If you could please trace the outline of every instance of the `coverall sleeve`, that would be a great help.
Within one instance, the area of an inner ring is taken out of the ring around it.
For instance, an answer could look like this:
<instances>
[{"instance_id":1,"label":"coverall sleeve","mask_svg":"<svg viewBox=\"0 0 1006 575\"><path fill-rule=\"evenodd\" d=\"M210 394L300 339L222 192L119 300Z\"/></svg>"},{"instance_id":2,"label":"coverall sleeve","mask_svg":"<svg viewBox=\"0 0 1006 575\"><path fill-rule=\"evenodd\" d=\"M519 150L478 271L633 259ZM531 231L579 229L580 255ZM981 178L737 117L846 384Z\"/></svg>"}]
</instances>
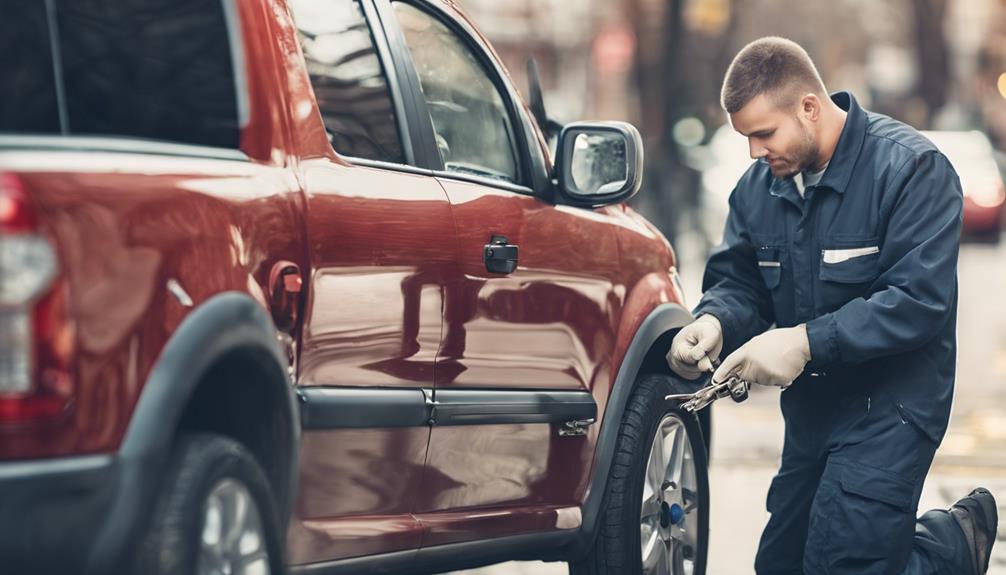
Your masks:
<instances>
[{"instance_id":1,"label":"coverall sleeve","mask_svg":"<svg viewBox=\"0 0 1006 575\"><path fill-rule=\"evenodd\" d=\"M724 345L720 357L725 357L753 337L763 332L775 321L771 295L760 275L754 248L743 215L743 207L739 206L737 190L730 195L729 210L722 243L711 252L705 270L703 280L703 297L694 310L695 315L709 314L719 319L723 332Z\"/></svg>"},{"instance_id":2,"label":"coverall sleeve","mask_svg":"<svg viewBox=\"0 0 1006 575\"><path fill-rule=\"evenodd\" d=\"M880 258L881 275L874 281L870 297L853 299L839 309L808 322L807 329L812 359L810 365L818 369L837 362L858 363L919 348L928 342L952 316L956 304L957 288L956 274L963 209L963 198L959 180L948 160L937 151L930 151L908 160L900 171L908 175L898 177L903 183L896 197L881 245Z\"/></svg>"}]
</instances>

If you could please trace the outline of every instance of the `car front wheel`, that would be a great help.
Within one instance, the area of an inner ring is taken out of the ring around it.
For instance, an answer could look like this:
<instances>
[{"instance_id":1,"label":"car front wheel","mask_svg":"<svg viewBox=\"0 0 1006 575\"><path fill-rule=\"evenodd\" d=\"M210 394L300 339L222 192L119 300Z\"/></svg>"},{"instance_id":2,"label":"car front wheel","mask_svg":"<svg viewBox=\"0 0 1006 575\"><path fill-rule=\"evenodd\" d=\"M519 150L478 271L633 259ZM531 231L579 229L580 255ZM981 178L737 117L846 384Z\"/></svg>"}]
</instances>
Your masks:
<instances>
[{"instance_id":1,"label":"car front wheel","mask_svg":"<svg viewBox=\"0 0 1006 575\"><path fill-rule=\"evenodd\" d=\"M699 424L695 416L680 409L680 403L664 399L669 394L688 392L692 390L668 375L651 374L640 378L626 408L620 427L615 456L608 480L597 539L586 558L570 566L571 575L626 575L631 574L676 575L704 573L707 559L709 506L707 456Z\"/></svg>"}]
</instances>

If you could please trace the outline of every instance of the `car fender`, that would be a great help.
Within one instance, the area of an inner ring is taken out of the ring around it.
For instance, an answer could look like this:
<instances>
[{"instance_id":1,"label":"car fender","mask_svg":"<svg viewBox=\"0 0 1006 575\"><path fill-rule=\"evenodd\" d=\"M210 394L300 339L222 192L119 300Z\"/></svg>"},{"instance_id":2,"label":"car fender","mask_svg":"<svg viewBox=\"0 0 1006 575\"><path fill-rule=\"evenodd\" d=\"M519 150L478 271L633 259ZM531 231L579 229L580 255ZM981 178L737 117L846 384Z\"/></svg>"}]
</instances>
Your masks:
<instances>
[{"instance_id":1,"label":"car fender","mask_svg":"<svg viewBox=\"0 0 1006 575\"><path fill-rule=\"evenodd\" d=\"M118 495L90 557L87 571L94 573L114 571L122 559L123 543L128 550L143 515L149 513L153 506L159 481L167 464L175 433L184 410L207 372L218 361L235 351L252 352L261 362L261 368L271 374L267 379L269 385L282 386L283 404L276 408L286 410L291 427L287 449L291 459L287 488L278 490L287 501L278 501L281 509L288 510L291 504L296 477L300 422L295 393L288 376L288 363L281 350L272 321L262 306L246 294L238 292L224 292L210 298L185 317L160 354L140 395L116 459Z\"/></svg>"},{"instance_id":2,"label":"car fender","mask_svg":"<svg viewBox=\"0 0 1006 575\"><path fill-rule=\"evenodd\" d=\"M618 368L605 409L597 441L593 469L582 507L582 520L579 534L568 550L567 557L574 560L583 557L595 539L600 522L600 515L610 469L613 463L617 438L623 414L634 389L634 385L652 348L661 337L682 327L693 321L693 317L685 307L676 301L665 301L637 311L638 321L629 320L633 326L631 340L627 345Z\"/></svg>"}]
</instances>

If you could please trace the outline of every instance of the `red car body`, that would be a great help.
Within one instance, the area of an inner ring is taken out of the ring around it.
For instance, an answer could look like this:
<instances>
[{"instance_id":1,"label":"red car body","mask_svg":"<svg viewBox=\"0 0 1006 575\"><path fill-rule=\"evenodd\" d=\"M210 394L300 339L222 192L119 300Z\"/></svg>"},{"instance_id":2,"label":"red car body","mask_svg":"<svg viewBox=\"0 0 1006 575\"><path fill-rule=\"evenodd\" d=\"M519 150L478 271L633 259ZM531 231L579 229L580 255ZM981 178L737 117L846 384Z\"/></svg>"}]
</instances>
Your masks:
<instances>
[{"instance_id":1,"label":"red car body","mask_svg":"<svg viewBox=\"0 0 1006 575\"><path fill-rule=\"evenodd\" d=\"M497 185L419 167L392 167L340 157L329 142L284 1L237 2L249 115L235 151L110 137L2 136L0 198L32 218L34 231L52 242L59 272L37 304L36 346L54 351L38 358L35 394L58 407L32 412L28 395L0 395L0 554L17 564L108 572L124 555L150 507L170 446L179 430L206 429L236 437L260 459L288 521L287 559L292 566L346 565L380 555L388 565L422 559L441 567L461 543L472 558L573 557L596 531L600 492L612 457L613 436L633 380L646 369L661 370L670 335L690 319L676 284L674 252L656 229L623 203L593 208L567 205L554 193L549 153L528 108L513 96L535 172L533 187ZM486 272L484 249L495 234L520 247L519 267L511 275ZM452 3L419 3L466 31L501 71L488 44ZM0 234L18 234L15 217L7 215ZM566 424L586 426L568 437L557 432Z\"/></svg>"}]
</instances>

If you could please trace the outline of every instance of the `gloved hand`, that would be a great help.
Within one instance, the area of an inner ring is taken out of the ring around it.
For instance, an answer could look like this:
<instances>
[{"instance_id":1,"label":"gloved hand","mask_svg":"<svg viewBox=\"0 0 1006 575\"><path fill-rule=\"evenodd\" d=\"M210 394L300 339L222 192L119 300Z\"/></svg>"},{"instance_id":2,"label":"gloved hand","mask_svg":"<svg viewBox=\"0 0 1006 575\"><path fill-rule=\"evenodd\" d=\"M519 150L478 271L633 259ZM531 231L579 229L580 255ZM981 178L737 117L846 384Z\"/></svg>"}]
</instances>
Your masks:
<instances>
[{"instance_id":1,"label":"gloved hand","mask_svg":"<svg viewBox=\"0 0 1006 575\"><path fill-rule=\"evenodd\" d=\"M774 329L753 338L727 357L713 375L713 381L719 383L734 375L744 381L769 386L788 387L802 372L811 358L808 338L805 324L794 327Z\"/></svg>"},{"instance_id":2,"label":"gloved hand","mask_svg":"<svg viewBox=\"0 0 1006 575\"><path fill-rule=\"evenodd\" d=\"M690 324L681 329L674 337L667 359L671 368L675 373L688 380L693 380L705 373L712 370L712 360L718 358L723 346L722 329L718 319L710 315L702 315Z\"/></svg>"}]
</instances>

